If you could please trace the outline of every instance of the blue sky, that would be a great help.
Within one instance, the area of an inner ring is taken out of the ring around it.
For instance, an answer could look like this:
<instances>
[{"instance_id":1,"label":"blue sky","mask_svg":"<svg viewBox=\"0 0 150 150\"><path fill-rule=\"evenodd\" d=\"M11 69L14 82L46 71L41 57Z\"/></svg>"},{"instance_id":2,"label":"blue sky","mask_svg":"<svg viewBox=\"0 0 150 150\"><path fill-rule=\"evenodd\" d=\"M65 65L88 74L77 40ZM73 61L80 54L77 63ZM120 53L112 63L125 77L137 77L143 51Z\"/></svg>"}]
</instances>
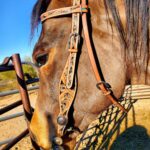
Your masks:
<instances>
[{"instance_id":1,"label":"blue sky","mask_svg":"<svg viewBox=\"0 0 150 150\"><path fill-rule=\"evenodd\" d=\"M4 1L1 0L0 9L0 62L2 62L3 58L7 56L10 56L15 53L20 53L22 59L23 58L26 56L31 56L34 45L40 33L36 33L36 34L32 42L30 42L30 19L33 6L35 4L36 0L7 0L9 1L2 0Z\"/></svg>"}]
</instances>

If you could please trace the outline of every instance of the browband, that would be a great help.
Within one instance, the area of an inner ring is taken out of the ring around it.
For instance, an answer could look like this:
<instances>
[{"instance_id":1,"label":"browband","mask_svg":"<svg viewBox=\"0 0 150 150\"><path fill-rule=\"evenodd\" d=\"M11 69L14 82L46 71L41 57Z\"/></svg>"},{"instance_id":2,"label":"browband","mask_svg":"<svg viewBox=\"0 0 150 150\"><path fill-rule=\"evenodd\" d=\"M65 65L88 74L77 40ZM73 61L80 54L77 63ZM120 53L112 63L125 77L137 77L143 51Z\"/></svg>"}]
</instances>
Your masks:
<instances>
[{"instance_id":1,"label":"browband","mask_svg":"<svg viewBox=\"0 0 150 150\"><path fill-rule=\"evenodd\" d=\"M48 19L50 18L62 16L71 14L76 13L84 13L88 12L88 6L86 5L77 5L69 7L68 7L56 9L48 11L42 14L40 18L41 18L41 22L43 22Z\"/></svg>"}]
</instances>

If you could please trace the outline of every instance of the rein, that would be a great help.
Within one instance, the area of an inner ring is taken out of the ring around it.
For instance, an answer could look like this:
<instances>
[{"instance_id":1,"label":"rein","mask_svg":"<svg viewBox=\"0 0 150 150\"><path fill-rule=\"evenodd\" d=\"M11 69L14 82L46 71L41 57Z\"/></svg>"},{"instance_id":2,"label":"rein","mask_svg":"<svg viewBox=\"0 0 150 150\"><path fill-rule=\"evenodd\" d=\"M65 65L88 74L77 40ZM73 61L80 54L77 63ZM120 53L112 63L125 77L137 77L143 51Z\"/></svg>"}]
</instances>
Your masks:
<instances>
[{"instance_id":1,"label":"rein","mask_svg":"<svg viewBox=\"0 0 150 150\"><path fill-rule=\"evenodd\" d=\"M61 138L66 133L69 128L68 127L68 115L75 98L77 90L77 81L76 74L77 62L78 50L79 52L80 38L81 35L80 30L80 24L82 20L82 26L84 34L84 39L85 39L89 57L97 83L96 85L98 89L102 91L102 92L115 106L119 107L122 111L127 112L124 107L117 102L117 98L114 95L110 85L103 80L102 76L99 72L94 55L89 34L88 28L87 13L89 13L89 9L87 5L87 1L85 0L74 0L73 2L73 6L52 10L46 12L41 15L41 21L44 22L48 19L50 19L56 17L62 17L66 15L72 14L72 30L69 38L69 42L70 41L68 50L70 54L69 55L68 59L61 77L59 85L60 89L59 99L60 111L60 112L57 119L58 127L58 134Z\"/></svg>"}]
</instances>

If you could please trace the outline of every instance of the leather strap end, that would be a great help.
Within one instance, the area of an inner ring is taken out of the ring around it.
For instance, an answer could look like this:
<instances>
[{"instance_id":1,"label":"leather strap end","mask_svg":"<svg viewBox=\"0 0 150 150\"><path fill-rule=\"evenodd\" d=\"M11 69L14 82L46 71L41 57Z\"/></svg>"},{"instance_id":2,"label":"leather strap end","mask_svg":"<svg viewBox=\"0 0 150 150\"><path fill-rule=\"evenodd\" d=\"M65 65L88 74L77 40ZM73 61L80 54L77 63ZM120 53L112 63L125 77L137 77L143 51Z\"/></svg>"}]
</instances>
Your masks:
<instances>
[{"instance_id":1,"label":"leather strap end","mask_svg":"<svg viewBox=\"0 0 150 150\"><path fill-rule=\"evenodd\" d=\"M122 105L117 102L112 103L122 111L122 112L127 113L129 112L122 106Z\"/></svg>"}]
</instances>

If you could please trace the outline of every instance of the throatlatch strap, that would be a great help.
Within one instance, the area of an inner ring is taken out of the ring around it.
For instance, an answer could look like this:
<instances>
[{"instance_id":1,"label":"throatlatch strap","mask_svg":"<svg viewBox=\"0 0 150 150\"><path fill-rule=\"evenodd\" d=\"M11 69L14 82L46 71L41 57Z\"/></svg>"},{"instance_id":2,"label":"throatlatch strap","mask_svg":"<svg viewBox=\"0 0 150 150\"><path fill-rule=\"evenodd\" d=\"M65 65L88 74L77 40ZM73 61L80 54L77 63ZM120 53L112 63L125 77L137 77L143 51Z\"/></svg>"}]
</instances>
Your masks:
<instances>
[{"instance_id":1,"label":"throatlatch strap","mask_svg":"<svg viewBox=\"0 0 150 150\"><path fill-rule=\"evenodd\" d=\"M90 60L93 70L95 76L98 83L97 85L101 90L103 93L110 101L124 112L127 112L123 106L117 102L117 98L115 98L115 97L112 92L112 90L110 93L110 89L106 87L104 83L106 82L104 81L103 81L97 67L96 62L93 51L91 43L88 29L87 15L85 12L82 16L82 20L84 35L85 39L84 37L86 43L89 56ZM82 0L82 5L86 5L86 0Z\"/></svg>"}]
</instances>

